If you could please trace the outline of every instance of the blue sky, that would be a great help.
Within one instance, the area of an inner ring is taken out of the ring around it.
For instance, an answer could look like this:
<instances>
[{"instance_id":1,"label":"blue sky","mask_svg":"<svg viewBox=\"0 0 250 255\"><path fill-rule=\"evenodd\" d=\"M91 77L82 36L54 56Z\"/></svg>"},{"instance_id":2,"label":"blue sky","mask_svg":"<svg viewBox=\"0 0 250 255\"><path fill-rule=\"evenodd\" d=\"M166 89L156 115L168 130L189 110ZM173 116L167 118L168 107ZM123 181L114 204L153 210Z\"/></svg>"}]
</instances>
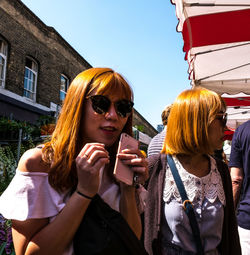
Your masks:
<instances>
[{"instance_id":1,"label":"blue sky","mask_svg":"<svg viewBox=\"0 0 250 255\"><path fill-rule=\"evenodd\" d=\"M183 42L181 34L176 32L177 19L175 13L175 6L171 4L170 0L71 0L22 0L22 2L42 20L46 25L54 27L69 44L94 67L110 67L119 72L128 80L133 89L135 98L135 109L141 113L147 121L156 128L157 124L161 124L161 113L165 106L171 103L179 93L185 89L191 88L187 73L188 65L184 59L184 54L182 50Z\"/></svg>"}]
</instances>

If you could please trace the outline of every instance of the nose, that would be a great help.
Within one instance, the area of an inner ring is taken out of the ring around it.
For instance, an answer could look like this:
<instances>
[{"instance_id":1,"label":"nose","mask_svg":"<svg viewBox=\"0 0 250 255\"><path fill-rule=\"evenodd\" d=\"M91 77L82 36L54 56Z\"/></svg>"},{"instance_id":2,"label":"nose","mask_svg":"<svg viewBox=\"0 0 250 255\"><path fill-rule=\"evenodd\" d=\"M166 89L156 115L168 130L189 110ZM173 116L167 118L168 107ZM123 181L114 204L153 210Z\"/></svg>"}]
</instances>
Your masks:
<instances>
[{"instance_id":1,"label":"nose","mask_svg":"<svg viewBox=\"0 0 250 255\"><path fill-rule=\"evenodd\" d=\"M116 120L118 119L118 115L115 108L114 103L111 103L111 104L108 111L105 113L105 118L108 119Z\"/></svg>"}]
</instances>

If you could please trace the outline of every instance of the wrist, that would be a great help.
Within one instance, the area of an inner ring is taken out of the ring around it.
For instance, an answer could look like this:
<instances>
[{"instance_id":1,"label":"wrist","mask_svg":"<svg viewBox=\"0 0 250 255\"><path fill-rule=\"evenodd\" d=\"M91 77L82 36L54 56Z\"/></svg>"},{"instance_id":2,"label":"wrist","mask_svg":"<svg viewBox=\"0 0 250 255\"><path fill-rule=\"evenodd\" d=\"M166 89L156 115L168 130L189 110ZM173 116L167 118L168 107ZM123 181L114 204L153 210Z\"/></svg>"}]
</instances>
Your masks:
<instances>
[{"instance_id":1,"label":"wrist","mask_svg":"<svg viewBox=\"0 0 250 255\"><path fill-rule=\"evenodd\" d=\"M93 199L95 195L93 195L91 196L82 192L77 189L76 190L75 192L80 196L86 198L84 199L92 200Z\"/></svg>"},{"instance_id":2,"label":"wrist","mask_svg":"<svg viewBox=\"0 0 250 255\"><path fill-rule=\"evenodd\" d=\"M131 193L135 192L135 187L130 185L128 185L124 183L120 183L120 186L121 192L133 192Z\"/></svg>"}]
</instances>

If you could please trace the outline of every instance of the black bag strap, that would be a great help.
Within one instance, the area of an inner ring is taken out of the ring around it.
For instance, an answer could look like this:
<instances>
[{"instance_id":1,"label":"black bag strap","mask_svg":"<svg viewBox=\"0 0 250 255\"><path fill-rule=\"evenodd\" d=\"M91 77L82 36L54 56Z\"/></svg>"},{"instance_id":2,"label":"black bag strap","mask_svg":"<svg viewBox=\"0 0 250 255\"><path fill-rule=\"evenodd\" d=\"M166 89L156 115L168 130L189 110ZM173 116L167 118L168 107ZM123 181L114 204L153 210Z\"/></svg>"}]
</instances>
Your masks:
<instances>
[{"instance_id":1,"label":"black bag strap","mask_svg":"<svg viewBox=\"0 0 250 255\"><path fill-rule=\"evenodd\" d=\"M193 208L192 202L188 199L185 188L182 181L174 162L172 156L168 154L167 156L167 160L178 189L182 199L184 211L185 211L188 217L195 241L197 252L198 255L202 255L205 253L204 252L200 235L200 232L196 217Z\"/></svg>"}]
</instances>

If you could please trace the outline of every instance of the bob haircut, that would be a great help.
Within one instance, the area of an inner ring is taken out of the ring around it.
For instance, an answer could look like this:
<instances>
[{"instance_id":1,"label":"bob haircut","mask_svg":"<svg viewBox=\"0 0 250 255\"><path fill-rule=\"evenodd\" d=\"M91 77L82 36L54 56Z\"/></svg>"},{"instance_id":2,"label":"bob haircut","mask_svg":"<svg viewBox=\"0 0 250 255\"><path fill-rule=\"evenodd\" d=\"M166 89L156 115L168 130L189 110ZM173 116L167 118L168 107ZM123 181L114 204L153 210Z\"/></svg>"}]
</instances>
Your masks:
<instances>
[{"instance_id":1,"label":"bob haircut","mask_svg":"<svg viewBox=\"0 0 250 255\"><path fill-rule=\"evenodd\" d=\"M49 176L49 182L52 187L59 191L62 191L74 188L77 184L77 178L75 162L74 161L77 156L84 145L80 132L85 108L85 98L96 88L96 94L108 95L112 100L112 95L118 95L123 99L127 99L133 101L133 93L131 88L125 79L118 73L109 68L90 68L78 74L72 82L67 92L55 129L49 142L45 143L43 150L43 161L50 165ZM122 132L132 135L132 113L131 113ZM116 151L118 143L111 148L111 151Z\"/></svg>"},{"instance_id":2,"label":"bob haircut","mask_svg":"<svg viewBox=\"0 0 250 255\"><path fill-rule=\"evenodd\" d=\"M184 91L177 97L172 106L168 120L167 130L165 140L162 151L162 153L171 154L184 154L188 155L201 154L209 154L214 152L209 142L208 131L209 126L218 113L222 113L226 111L226 105L222 97L213 91L199 87L197 88Z\"/></svg>"}]
</instances>

